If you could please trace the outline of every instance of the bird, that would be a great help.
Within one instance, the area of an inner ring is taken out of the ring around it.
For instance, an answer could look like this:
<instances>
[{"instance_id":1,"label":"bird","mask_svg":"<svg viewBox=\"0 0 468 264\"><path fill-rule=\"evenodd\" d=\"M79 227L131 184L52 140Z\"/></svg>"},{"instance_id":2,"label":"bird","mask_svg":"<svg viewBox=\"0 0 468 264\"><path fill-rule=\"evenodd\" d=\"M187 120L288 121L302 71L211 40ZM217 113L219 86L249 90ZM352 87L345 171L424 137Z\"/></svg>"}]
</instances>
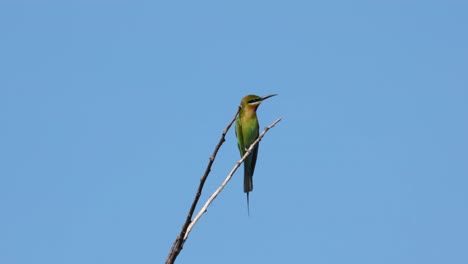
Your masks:
<instances>
[{"instance_id":1,"label":"bird","mask_svg":"<svg viewBox=\"0 0 468 264\"><path fill-rule=\"evenodd\" d=\"M236 120L236 127L235 132L237 140L240 156L243 157L246 151L259 136L259 125L256 110L263 101L269 98L278 95L276 94L272 94L266 96L248 95L242 98L239 113ZM249 194L253 189L253 176L257 158L259 143L253 149L249 156L244 161L244 184L243 189L247 196L247 205L248 213L250 216L249 201Z\"/></svg>"}]
</instances>

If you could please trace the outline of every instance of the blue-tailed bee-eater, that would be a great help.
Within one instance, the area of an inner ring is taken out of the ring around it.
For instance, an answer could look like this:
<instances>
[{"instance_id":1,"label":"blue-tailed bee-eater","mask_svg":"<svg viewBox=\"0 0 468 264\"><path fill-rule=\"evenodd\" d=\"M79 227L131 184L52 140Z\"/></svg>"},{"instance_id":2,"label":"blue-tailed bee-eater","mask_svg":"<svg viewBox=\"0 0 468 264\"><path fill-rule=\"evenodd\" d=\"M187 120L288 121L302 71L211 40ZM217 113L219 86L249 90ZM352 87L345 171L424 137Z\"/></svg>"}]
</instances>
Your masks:
<instances>
[{"instance_id":1,"label":"blue-tailed bee-eater","mask_svg":"<svg viewBox=\"0 0 468 264\"><path fill-rule=\"evenodd\" d=\"M256 113L256 111L260 104L266 99L276 95L276 94L261 97L256 95L246 95L241 101L241 108L236 121L236 134L241 157L244 155L246 151L259 136L259 125ZM248 213L249 211L249 194L253 189L253 176L257 158L259 144L257 144L249 155L244 161L244 191L247 196Z\"/></svg>"}]
</instances>

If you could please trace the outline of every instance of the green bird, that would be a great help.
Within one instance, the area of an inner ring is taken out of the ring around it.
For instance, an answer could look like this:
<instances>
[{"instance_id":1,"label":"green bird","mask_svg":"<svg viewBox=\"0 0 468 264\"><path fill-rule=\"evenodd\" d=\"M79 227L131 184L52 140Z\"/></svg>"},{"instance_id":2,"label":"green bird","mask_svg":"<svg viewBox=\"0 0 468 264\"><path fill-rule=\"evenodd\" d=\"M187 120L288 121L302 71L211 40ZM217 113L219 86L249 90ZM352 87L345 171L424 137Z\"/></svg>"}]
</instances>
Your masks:
<instances>
[{"instance_id":1,"label":"green bird","mask_svg":"<svg viewBox=\"0 0 468 264\"><path fill-rule=\"evenodd\" d=\"M256 95L246 95L241 101L241 108L238 116L236 120L236 135L241 158L250 146L259 136L259 125L256 113L256 111L262 101L273 96L277 96L275 94L261 97ZM244 191L247 195L248 214L249 212L249 194L253 189L253 176L257 158L259 144L257 144L249 156L244 161Z\"/></svg>"}]
</instances>

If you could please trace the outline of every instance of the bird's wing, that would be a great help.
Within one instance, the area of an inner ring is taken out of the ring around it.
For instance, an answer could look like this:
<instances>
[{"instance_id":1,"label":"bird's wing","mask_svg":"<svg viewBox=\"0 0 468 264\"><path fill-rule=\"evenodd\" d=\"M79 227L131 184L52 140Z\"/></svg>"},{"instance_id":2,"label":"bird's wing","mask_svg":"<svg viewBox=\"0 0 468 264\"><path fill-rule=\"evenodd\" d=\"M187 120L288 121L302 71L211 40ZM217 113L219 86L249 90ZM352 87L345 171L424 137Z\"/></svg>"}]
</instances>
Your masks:
<instances>
[{"instance_id":1,"label":"bird's wing","mask_svg":"<svg viewBox=\"0 0 468 264\"><path fill-rule=\"evenodd\" d=\"M238 146L240 153L241 157L244 155L245 151L244 141L243 139L242 128L240 120L240 118L238 115L236 122L235 134L236 134Z\"/></svg>"},{"instance_id":2,"label":"bird's wing","mask_svg":"<svg viewBox=\"0 0 468 264\"><path fill-rule=\"evenodd\" d=\"M251 168L252 176L253 176L256 164L258 151L259 147L259 142L254 148L251 154L252 157L251 162L252 160L251 164Z\"/></svg>"}]
</instances>

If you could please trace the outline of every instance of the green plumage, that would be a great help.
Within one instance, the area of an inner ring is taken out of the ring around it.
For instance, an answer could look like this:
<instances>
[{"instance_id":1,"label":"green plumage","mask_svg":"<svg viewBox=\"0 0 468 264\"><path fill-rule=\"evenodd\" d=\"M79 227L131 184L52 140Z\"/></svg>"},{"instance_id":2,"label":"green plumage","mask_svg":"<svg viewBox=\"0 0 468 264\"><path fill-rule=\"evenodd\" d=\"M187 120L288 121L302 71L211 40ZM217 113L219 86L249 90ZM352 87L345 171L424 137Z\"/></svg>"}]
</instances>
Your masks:
<instances>
[{"instance_id":1,"label":"green plumage","mask_svg":"<svg viewBox=\"0 0 468 264\"><path fill-rule=\"evenodd\" d=\"M242 158L246 151L259 136L259 125L256 113L258 107L262 101L275 95L272 95L261 97L254 95L246 95L241 102L241 109L236 120L236 134L238 142L238 147ZM247 204L249 209L249 194L253 189L253 177L258 153L259 143L254 148L251 153L244 161L244 191L247 195Z\"/></svg>"}]
</instances>

